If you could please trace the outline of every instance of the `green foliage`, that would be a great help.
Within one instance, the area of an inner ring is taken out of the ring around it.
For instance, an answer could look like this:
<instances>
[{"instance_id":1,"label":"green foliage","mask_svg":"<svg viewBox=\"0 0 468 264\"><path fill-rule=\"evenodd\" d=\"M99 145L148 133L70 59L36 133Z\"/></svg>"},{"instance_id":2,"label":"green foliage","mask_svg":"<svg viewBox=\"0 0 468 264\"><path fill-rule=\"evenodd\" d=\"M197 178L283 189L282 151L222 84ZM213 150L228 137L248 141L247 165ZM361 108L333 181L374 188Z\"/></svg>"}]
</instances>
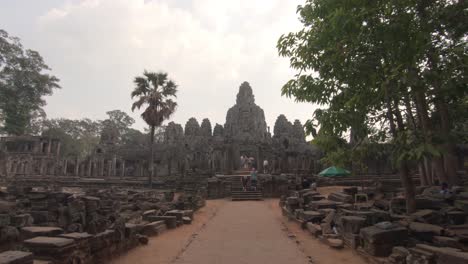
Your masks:
<instances>
[{"instance_id":1,"label":"green foliage","mask_svg":"<svg viewBox=\"0 0 468 264\"><path fill-rule=\"evenodd\" d=\"M132 106L132 111L133 111L142 107L146 107L141 115L144 121L152 128L159 126L174 113L177 106L177 103L172 99L176 97L177 90L177 86L173 81L169 79L167 73L162 72L158 73L144 71L143 76L139 76L135 78L134 82L136 86L131 95L131 97L136 99Z\"/></svg>"},{"instance_id":2,"label":"green foliage","mask_svg":"<svg viewBox=\"0 0 468 264\"><path fill-rule=\"evenodd\" d=\"M18 38L13 37L8 35L6 31L0 29L0 118L1 130L8 134L17 135L21 135L26 133L31 121L37 114L42 112L42 108L45 104L44 96L51 95L54 89L59 88L58 79L48 73L49 69L38 52L23 48Z\"/></svg>"},{"instance_id":3,"label":"green foliage","mask_svg":"<svg viewBox=\"0 0 468 264\"><path fill-rule=\"evenodd\" d=\"M74 120L61 118L59 119L48 119L43 122L43 130L42 134L46 136L50 136L58 138L62 141L62 154L66 156L78 157L82 158L92 153L97 145L99 144L102 127L102 122L89 119Z\"/></svg>"},{"instance_id":4,"label":"green foliage","mask_svg":"<svg viewBox=\"0 0 468 264\"><path fill-rule=\"evenodd\" d=\"M466 83L467 58L466 54L467 26L462 21L467 21L466 4L462 1L377 0L373 1L354 0L348 1L309 0L303 5L298 7L297 11L304 26L302 30L281 36L277 44L279 55L289 58L291 67L297 71L296 76L283 86L282 94L301 102L315 103L321 107L315 111L312 120L306 123L306 130L317 135L316 142L325 149L327 162L342 165L370 154L368 147L378 143L391 143L396 147L391 152L396 161L417 160L424 156L440 156L440 151L434 146L448 140L434 130L418 132L418 127L411 127L408 114L401 114L404 110L422 115L421 108L415 109L414 96L421 93L427 102L426 108L433 111L438 102L459 104L467 94ZM336 145L332 142L349 139L352 144Z\"/></svg>"}]
</instances>

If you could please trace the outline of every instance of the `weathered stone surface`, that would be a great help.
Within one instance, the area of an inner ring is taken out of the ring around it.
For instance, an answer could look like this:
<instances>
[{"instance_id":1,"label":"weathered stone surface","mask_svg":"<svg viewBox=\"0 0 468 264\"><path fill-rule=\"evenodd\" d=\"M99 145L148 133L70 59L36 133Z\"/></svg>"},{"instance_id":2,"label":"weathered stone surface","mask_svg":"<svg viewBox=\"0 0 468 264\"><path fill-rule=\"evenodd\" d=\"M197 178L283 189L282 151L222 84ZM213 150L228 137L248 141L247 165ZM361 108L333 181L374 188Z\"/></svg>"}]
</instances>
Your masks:
<instances>
[{"instance_id":1,"label":"weathered stone surface","mask_svg":"<svg viewBox=\"0 0 468 264\"><path fill-rule=\"evenodd\" d=\"M21 214L17 215L11 216L11 225L12 225L18 228L26 226L29 226L33 224L33 219L31 215L29 214Z\"/></svg>"},{"instance_id":2,"label":"weathered stone surface","mask_svg":"<svg viewBox=\"0 0 468 264\"><path fill-rule=\"evenodd\" d=\"M344 234L359 234L360 229L366 226L366 218L355 216L343 216L345 217L341 217L341 222L342 230Z\"/></svg>"},{"instance_id":3,"label":"weathered stone surface","mask_svg":"<svg viewBox=\"0 0 468 264\"><path fill-rule=\"evenodd\" d=\"M74 239L72 240L76 241L88 240L93 237L92 235L85 232L80 233L76 232L72 233L62 234L58 236L60 237L66 238L70 239Z\"/></svg>"},{"instance_id":4,"label":"weathered stone surface","mask_svg":"<svg viewBox=\"0 0 468 264\"><path fill-rule=\"evenodd\" d=\"M177 217L175 216L150 216L148 217L149 221L153 222L160 221L164 221L168 228L176 228L177 226Z\"/></svg>"},{"instance_id":5,"label":"weathered stone surface","mask_svg":"<svg viewBox=\"0 0 468 264\"><path fill-rule=\"evenodd\" d=\"M18 229L12 226L6 226L0 229L0 243L9 242L15 242L19 240L20 239L20 235Z\"/></svg>"},{"instance_id":6,"label":"weathered stone surface","mask_svg":"<svg viewBox=\"0 0 468 264\"><path fill-rule=\"evenodd\" d=\"M138 240L138 242L145 245L148 244L149 240L147 236L139 234L137 234L136 237Z\"/></svg>"},{"instance_id":7,"label":"weathered stone surface","mask_svg":"<svg viewBox=\"0 0 468 264\"><path fill-rule=\"evenodd\" d=\"M74 246L74 240L60 237L46 237L41 236L33 238L24 241L24 245L34 252L34 253L39 252L43 253L44 252L50 251L50 250L59 252L61 251L68 250Z\"/></svg>"},{"instance_id":8,"label":"weathered stone surface","mask_svg":"<svg viewBox=\"0 0 468 264\"><path fill-rule=\"evenodd\" d=\"M457 200L454 202L454 206L459 209L463 211L468 214L468 200Z\"/></svg>"},{"instance_id":9,"label":"weathered stone surface","mask_svg":"<svg viewBox=\"0 0 468 264\"><path fill-rule=\"evenodd\" d=\"M11 221L10 220L10 215L8 214L0 214L0 227L2 227L10 225Z\"/></svg>"},{"instance_id":10,"label":"weathered stone surface","mask_svg":"<svg viewBox=\"0 0 468 264\"><path fill-rule=\"evenodd\" d=\"M183 223L186 224L191 224L192 223L192 219L190 217L186 216L185 215L182 219Z\"/></svg>"},{"instance_id":11,"label":"weathered stone surface","mask_svg":"<svg viewBox=\"0 0 468 264\"><path fill-rule=\"evenodd\" d=\"M328 195L328 199L332 201L344 203L352 203L353 201L353 196L340 192L335 192Z\"/></svg>"},{"instance_id":12,"label":"weathered stone surface","mask_svg":"<svg viewBox=\"0 0 468 264\"><path fill-rule=\"evenodd\" d=\"M446 247L435 247L423 244L417 244L415 249L422 251L427 252L434 255L437 262L435 263L440 264L444 264L448 263L453 264L463 264L468 263L468 253L466 252L462 252L459 250L454 248Z\"/></svg>"},{"instance_id":13,"label":"weathered stone surface","mask_svg":"<svg viewBox=\"0 0 468 264\"><path fill-rule=\"evenodd\" d=\"M33 219L33 223L37 225L44 224L48 222L49 222L49 212L47 211L31 211L29 212Z\"/></svg>"},{"instance_id":14,"label":"weathered stone surface","mask_svg":"<svg viewBox=\"0 0 468 264\"><path fill-rule=\"evenodd\" d=\"M336 209L338 205L340 205L343 203L326 200L321 200L319 201L313 201L308 204L308 207L312 210L326 209L327 208L332 209Z\"/></svg>"},{"instance_id":15,"label":"weathered stone surface","mask_svg":"<svg viewBox=\"0 0 468 264\"><path fill-rule=\"evenodd\" d=\"M308 211L301 211L301 212L298 216L299 219L304 221L307 222L311 222L318 223L325 217L324 214L317 211L312 211L306 210Z\"/></svg>"},{"instance_id":16,"label":"weathered stone surface","mask_svg":"<svg viewBox=\"0 0 468 264\"><path fill-rule=\"evenodd\" d=\"M312 223L307 223L307 225L306 226L309 231L313 236L317 237L322 234L322 230L320 225Z\"/></svg>"},{"instance_id":17,"label":"weathered stone surface","mask_svg":"<svg viewBox=\"0 0 468 264\"><path fill-rule=\"evenodd\" d=\"M143 226L143 228L141 232L144 235L148 236L152 236L159 235L167 229L167 228L166 224L164 220L159 220L161 221L157 221L149 223Z\"/></svg>"},{"instance_id":18,"label":"weathered stone surface","mask_svg":"<svg viewBox=\"0 0 468 264\"><path fill-rule=\"evenodd\" d=\"M393 247L396 246L401 246L405 244L408 238L408 232L406 228L400 227L390 227L387 229L383 229L376 226L371 226L360 229L360 235L364 244L363 246L365 251L371 255L376 256L386 256L390 255Z\"/></svg>"},{"instance_id":19,"label":"weathered stone surface","mask_svg":"<svg viewBox=\"0 0 468 264\"><path fill-rule=\"evenodd\" d=\"M240 87L237 96L236 104L228 110L226 118L225 129L225 135L240 141L248 141L261 140L265 138L267 130L263 109L256 105L252 89L248 82L243 82Z\"/></svg>"},{"instance_id":20,"label":"weathered stone surface","mask_svg":"<svg viewBox=\"0 0 468 264\"><path fill-rule=\"evenodd\" d=\"M31 252L17 251L6 251L1 253L0 254L0 264L33 264L34 260L33 258L33 254Z\"/></svg>"},{"instance_id":21,"label":"weathered stone surface","mask_svg":"<svg viewBox=\"0 0 468 264\"><path fill-rule=\"evenodd\" d=\"M21 228L21 235L24 239L36 237L40 236L44 236L48 237L55 236L59 235L63 233L63 229L61 228L56 227L38 226L32 226L28 227L25 227Z\"/></svg>"},{"instance_id":22,"label":"weathered stone surface","mask_svg":"<svg viewBox=\"0 0 468 264\"><path fill-rule=\"evenodd\" d=\"M421 240L430 242L434 236L439 236L444 234L444 228L443 228L439 226L428 224L415 222L411 222L409 225L409 229L411 233L411 234L415 236Z\"/></svg>"},{"instance_id":23,"label":"weathered stone surface","mask_svg":"<svg viewBox=\"0 0 468 264\"><path fill-rule=\"evenodd\" d=\"M447 247L460 248L461 246L458 238L449 237L441 236L434 236L432 240L433 244L440 247Z\"/></svg>"},{"instance_id":24,"label":"weathered stone surface","mask_svg":"<svg viewBox=\"0 0 468 264\"><path fill-rule=\"evenodd\" d=\"M343 240L339 239L330 238L326 239L326 244L333 248L334 248L338 249L343 248L344 245Z\"/></svg>"}]
</instances>

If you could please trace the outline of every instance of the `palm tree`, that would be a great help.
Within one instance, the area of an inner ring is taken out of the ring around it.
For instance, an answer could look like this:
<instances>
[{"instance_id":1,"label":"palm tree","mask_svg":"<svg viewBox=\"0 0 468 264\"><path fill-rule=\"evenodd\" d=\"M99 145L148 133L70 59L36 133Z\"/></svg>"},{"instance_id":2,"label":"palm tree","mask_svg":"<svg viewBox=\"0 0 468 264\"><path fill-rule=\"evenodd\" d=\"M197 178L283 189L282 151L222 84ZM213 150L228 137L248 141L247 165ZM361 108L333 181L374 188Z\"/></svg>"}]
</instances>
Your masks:
<instances>
[{"instance_id":1,"label":"palm tree","mask_svg":"<svg viewBox=\"0 0 468 264\"><path fill-rule=\"evenodd\" d=\"M177 104L172 98L176 98L177 86L173 81L168 79L168 74L161 72L157 73L153 72L149 72L145 70L142 76L138 76L134 78L135 88L130 95L132 99L136 97L137 100L132 104L132 111L146 107L144 111L141 115L142 119L150 126L150 140L151 158L149 164L150 172L149 183L151 189L152 187L154 172L154 139L155 129L162 124L164 120L169 119L170 117L175 111Z\"/></svg>"}]
</instances>

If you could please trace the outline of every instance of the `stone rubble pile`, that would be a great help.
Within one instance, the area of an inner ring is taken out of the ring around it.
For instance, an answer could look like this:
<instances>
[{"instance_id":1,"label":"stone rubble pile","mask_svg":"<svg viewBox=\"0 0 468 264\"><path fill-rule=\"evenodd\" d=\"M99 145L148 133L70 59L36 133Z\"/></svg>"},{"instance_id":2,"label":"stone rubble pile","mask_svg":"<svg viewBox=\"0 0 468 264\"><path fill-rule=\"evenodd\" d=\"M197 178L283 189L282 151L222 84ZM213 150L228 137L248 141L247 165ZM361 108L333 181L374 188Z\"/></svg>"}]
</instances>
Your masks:
<instances>
[{"instance_id":1,"label":"stone rubble pile","mask_svg":"<svg viewBox=\"0 0 468 264\"><path fill-rule=\"evenodd\" d=\"M346 246L356 250L374 263L396 264L433 263L440 264L444 263L457 264L468 263L468 187L453 187L448 194L442 194L439 187L419 187L416 202L417 212L410 214L406 213L406 200L401 196L401 190L384 190L370 187L359 191L356 187L349 187L340 192L334 192L330 194L326 198L316 191L309 189L297 191L291 191L289 195L280 197L280 205L285 216L298 222L312 235L333 248L341 248Z\"/></svg>"},{"instance_id":2,"label":"stone rubble pile","mask_svg":"<svg viewBox=\"0 0 468 264\"><path fill-rule=\"evenodd\" d=\"M204 196L194 193L183 193L177 196L171 191L132 190L122 189L90 189L82 193L74 193L59 191L35 190L31 188L9 187L7 191L0 192L0 253L0 263L10 263L29 264L36 260L50 261L50 263L101 263L130 249L139 245L148 243L148 237L160 234L169 228L175 228L184 224L190 224L194 216L194 212L205 205Z\"/></svg>"}]
</instances>

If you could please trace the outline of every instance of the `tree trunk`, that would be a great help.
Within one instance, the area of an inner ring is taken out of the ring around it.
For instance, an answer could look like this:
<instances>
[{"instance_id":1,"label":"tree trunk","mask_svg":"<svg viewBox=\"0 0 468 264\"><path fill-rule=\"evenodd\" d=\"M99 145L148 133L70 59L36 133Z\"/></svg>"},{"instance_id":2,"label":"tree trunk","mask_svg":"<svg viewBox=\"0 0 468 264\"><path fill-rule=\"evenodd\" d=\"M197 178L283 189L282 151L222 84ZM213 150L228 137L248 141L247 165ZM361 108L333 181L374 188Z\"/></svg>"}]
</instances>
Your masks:
<instances>
[{"instance_id":1,"label":"tree trunk","mask_svg":"<svg viewBox=\"0 0 468 264\"><path fill-rule=\"evenodd\" d=\"M410 175L408 165L406 160L402 160L399 164L399 168L398 168L403 187L405 191L406 205L406 210L408 214L412 213L416 211L416 207L415 192L414 184ZM393 108L388 94L386 96L386 104L388 109L387 116L389 120L390 128L391 133L394 139L396 139L399 132L403 132L404 128L403 123L401 119L401 114L398 109L398 105L395 105L395 113L397 118L398 126L398 131L396 126L393 114L394 114Z\"/></svg>"},{"instance_id":2,"label":"tree trunk","mask_svg":"<svg viewBox=\"0 0 468 264\"><path fill-rule=\"evenodd\" d=\"M455 153L455 145L451 140L450 136L451 128L449 113L447 105L444 101L439 98L436 102L436 106L439 111L440 118L441 124L441 133L444 138L444 143L442 147L444 151L443 156L444 166L449 185L453 186L458 184L459 180L457 174L457 159Z\"/></svg>"},{"instance_id":3,"label":"tree trunk","mask_svg":"<svg viewBox=\"0 0 468 264\"><path fill-rule=\"evenodd\" d=\"M427 103L424 92L417 90L413 93L415 93L415 100L417 108L417 112L420 120L426 144L432 144L432 135L433 131L428 114ZM448 182L447 176L444 169L442 156L432 156L432 166L434 170L435 176L437 176L439 183Z\"/></svg>"},{"instance_id":4,"label":"tree trunk","mask_svg":"<svg viewBox=\"0 0 468 264\"><path fill-rule=\"evenodd\" d=\"M420 175L421 185L421 186L425 186L429 185L429 182L423 161L419 161L421 162L418 162L418 167Z\"/></svg>"},{"instance_id":5,"label":"tree trunk","mask_svg":"<svg viewBox=\"0 0 468 264\"><path fill-rule=\"evenodd\" d=\"M149 179L149 186L152 190L153 186L154 167L154 142L155 126L151 126L150 137L150 147L151 155L149 163L150 174Z\"/></svg>"}]
</instances>

